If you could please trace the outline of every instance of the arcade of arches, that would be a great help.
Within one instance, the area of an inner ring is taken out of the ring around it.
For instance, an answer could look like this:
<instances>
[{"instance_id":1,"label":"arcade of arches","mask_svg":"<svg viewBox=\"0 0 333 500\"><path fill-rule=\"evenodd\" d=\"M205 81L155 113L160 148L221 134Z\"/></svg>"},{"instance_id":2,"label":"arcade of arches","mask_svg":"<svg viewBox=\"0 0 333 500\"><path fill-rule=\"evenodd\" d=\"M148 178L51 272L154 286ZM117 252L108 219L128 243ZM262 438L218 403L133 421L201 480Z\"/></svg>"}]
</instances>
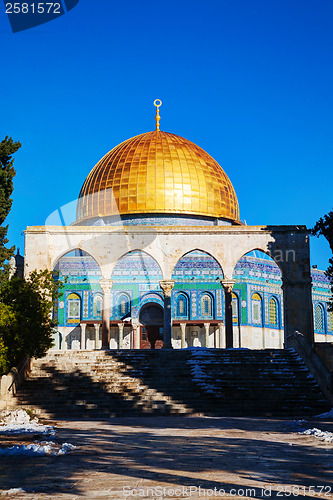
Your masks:
<instances>
[{"instance_id":1,"label":"arcade of arches","mask_svg":"<svg viewBox=\"0 0 333 500\"><path fill-rule=\"evenodd\" d=\"M48 226L49 249L48 262L56 262L51 266L59 271L59 279L67 279L55 310L59 325L54 347L59 349L132 348L167 347L182 348L190 346L266 348L283 348L286 332L298 329L307 332L309 339L314 338L311 330L312 312L311 281L306 230L298 230L294 243L294 250L302 267L286 261L278 264L261 252L246 252L247 248L241 242L247 241L247 247L257 248L260 237L260 247L270 251L274 245L283 243L283 238L290 230L279 231L276 235L266 228L228 227L216 227L208 234L200 228L188 228L185 234L171 234L159 229L159 235L142 250L137 249L136 236L145 237L140 228L130 228L136 249L123 252L121 246L123 234L117 235L120 245L111 245L114 235L104 228L85 228L86 242L76 226L67 228L73 243L78 239L80 248L66 253L61 251L62 244L66 247L65 235ZM163 243L163 238L167 238L170 254L166 256L159 251ZM194 238L201 240L201 249L189 249ZM237 251L226 251L227 245L232 240ZM295 314L299 304L303 304L303 315ZM111 262L102 260L107 248ZM102 242L91 250L91 240ZM34 235L34 228L30 228L27 240ZM36 263L30 262L32 268Z\"/></svg>"}]
</instances>

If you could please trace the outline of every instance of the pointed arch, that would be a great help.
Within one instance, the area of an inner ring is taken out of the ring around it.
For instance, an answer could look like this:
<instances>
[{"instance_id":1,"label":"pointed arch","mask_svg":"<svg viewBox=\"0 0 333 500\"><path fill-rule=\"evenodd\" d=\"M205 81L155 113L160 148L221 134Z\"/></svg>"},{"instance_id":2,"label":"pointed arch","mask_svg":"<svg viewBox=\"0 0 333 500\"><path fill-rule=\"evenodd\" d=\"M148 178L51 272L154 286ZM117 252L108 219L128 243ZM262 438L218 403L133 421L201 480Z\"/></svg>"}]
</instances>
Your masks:
<instances>
[{"instance_id":1,"label":"pointed arch","mask_svg":"<svg viewBox=\"0 0 333 500\"><path fill-rule=\"evenodd\" d=\"M172 271L172 278L176 281L190 280L201 281L208 281L212 282L220 280L224 277L222 268L219 262L209 253L198 248L185 253L179 258Z\"/></svg>"},{"instance_id":2,"label":"pointed arch","mask_svg":"<svg viewBox=\"0 0 333 500\"><path fill-rule=\"evenodd\" d=\"M118 259L113 269L111 278L114 283L121 283L130 280L139 282L156 283L164 278L161 267L154 257L153 257L148 253L142 250L133 250L128 252L127 252Z\"/></svg>"},{"instance_id":3,"label":"pointed arch","mask_svg":"<svg viewBox=\"0 0 333 500\"><path fill-rule=\"evenodd\" d=\"M239 269L244 261L249 258L254 260L259 259L266 261L277 268L282 277L282 268L278 258L274 258L270 253L270 252L265 249L260 248L256 247L241 255L238 259L234 267L233 272L233 278L236 279L237 273L237 269Z\"/></svg>"},{"instance_id":4,"label":"pointed arch","mask_svg":"<svg viewBox=\"0 0 333 500\"><path fill-rule=\"evenodd\" d=\"M60 262L61 262L63 258L72 257L89 257L96 263L101 275L101 267L98 261L98 260L92 253L88 252L77 246L75 246L69 249L68 248L59 254L54 260L52 267L53 270L58 270Z\"/></svg>"},{"instance_id":5,"label":"pointed arch","mask_svg":"<svg viewBox=\"0 0 333 500\"><path fill-rule=\"evenodd\" d=\"M53 268L59 275L60 280L70 277L82 278L82 279L86 278L86 281L95 281L95 278L100 279L102 275L100 266L95 258L90 254L77 247L67 251L57 258L56 262Z\"/></svg>"}]
</instances>

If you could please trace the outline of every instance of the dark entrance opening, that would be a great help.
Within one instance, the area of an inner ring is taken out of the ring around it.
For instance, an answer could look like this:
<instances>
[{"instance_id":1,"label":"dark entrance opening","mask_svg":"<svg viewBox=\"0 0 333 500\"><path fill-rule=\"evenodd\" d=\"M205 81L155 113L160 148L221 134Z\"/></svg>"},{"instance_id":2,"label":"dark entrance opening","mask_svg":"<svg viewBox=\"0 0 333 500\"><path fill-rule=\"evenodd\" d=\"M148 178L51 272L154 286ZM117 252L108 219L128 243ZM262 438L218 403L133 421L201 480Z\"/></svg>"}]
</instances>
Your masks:
<instances>
[{"instance_id":1,"label":"dark entrance opening","mask_svg":"<svg viewBox=\"0 0 333 500\"><path fill-rule=\"evenodd\" d=\"M153 303L148 303L141 308L139 316L139 320L142 326L141 329L141 339L140 348L145 349L157 349L163 347L163 321L164 313L163 309L159 304Z\"/></svg>"}]
</instances>

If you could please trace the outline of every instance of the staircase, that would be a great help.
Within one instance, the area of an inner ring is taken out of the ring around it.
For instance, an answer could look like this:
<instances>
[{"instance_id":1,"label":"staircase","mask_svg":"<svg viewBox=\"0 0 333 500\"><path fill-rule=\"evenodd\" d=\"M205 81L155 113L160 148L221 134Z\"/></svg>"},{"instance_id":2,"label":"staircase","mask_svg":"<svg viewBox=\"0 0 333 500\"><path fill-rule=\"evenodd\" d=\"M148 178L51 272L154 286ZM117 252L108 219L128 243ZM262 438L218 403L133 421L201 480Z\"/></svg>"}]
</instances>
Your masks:
<instances>
[{"instance_id":1,"label":"staircase","mask_svg":"<svg viewBox=\"0 0 333 500\"><path fill-rule=\"evenodd\" d=\"M298 416L313 415L329 410L329 405L302 361L294 351L278 350L241 350L200 349L196 350L151 350L69 351L65 353L51 352L45 357L34 361L32 373L21 387L14 401L14 406L30 409L43 418L73 419L101 419L115 416L182 415L237 416Z\"/></svg>"}]
</instances>

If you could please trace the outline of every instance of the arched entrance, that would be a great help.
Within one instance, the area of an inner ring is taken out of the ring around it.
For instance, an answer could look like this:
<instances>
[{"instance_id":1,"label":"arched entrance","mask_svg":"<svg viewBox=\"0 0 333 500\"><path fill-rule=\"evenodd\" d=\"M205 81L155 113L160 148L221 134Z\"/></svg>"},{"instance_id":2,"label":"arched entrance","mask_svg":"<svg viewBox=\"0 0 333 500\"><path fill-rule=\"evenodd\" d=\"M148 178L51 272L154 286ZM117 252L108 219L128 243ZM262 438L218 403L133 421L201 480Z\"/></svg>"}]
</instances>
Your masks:
<instances>
[{"instance_id":1,"label":"arched entrance","mask_svg":"<svg viewBox=\"0 0 333 500\"><path fill-rule=\"evenodd\" d=\"M141 329L141 342L140 348L145 349L151 348L152 349L159 348L163 348L163 322L164 312L162 306L156 303L151 302L142 306L139 316L139 320L142 326Z\"/></svg>"}]
</instances>

